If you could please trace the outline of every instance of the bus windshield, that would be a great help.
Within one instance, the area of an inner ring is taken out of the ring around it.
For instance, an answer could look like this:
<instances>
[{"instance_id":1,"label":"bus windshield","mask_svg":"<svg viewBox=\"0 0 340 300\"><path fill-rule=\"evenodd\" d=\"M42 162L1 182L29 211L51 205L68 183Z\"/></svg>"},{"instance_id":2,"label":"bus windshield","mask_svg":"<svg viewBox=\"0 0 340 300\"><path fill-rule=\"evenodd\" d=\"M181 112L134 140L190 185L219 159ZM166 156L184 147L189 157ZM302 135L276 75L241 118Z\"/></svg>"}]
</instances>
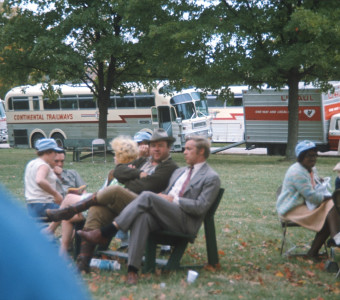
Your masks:
<instances>
[{"instance_id":1,"label":"bus windshield","mask_svg":"<svg viewBox=\"0 0 340 300\"><path fill-rule=\"evenodd\" d=\"M6 117L4 106L3 102L2 101L1 99L0 106L0 117L1 119Z\"/></svg>"},{"instance_id":2,"label":"bus windshield","mask_svg":"<svg viewBox=\"0 0 340 300\"><path fill-rule=\"evenodd\" d=\"M184 120L190 119L196 116L195 108L193 103L191 102L186 103L178 104L174 105L178 117L179 117L183 120Z\"/></svg>"},{"instance_id":3,"label":"bus windshield","mask_svg":"<svg viewBox=\"0 0 340 300\"><path fill-rule=\"evenodd\" d=\"M178 117L182 118L182 120L191 119L195 117L205 116L209 115L207 102L202 93L198 92L192 92L190 93L185 93L171 98L170 103L175 107Z\"/></svg>"}]
</instances>

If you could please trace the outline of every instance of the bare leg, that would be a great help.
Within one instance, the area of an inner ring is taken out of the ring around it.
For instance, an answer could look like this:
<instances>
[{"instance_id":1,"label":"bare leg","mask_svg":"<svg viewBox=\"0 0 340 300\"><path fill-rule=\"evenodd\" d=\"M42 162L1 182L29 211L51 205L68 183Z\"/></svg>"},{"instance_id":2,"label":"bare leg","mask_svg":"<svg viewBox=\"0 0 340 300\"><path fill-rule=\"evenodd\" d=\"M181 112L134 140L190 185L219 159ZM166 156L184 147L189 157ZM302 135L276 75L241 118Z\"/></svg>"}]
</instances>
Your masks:
<instances>
[{"instance_id":1,"label":"bare leg","mask_svg":"<svg viewBox=\"0 0 340 300\"><path fill-rule=\"evenodd\" d=\"M77 222L83 221L85 218L81 215L83 214L76 214L72 219L68 220L63 220L62 223L62 234L60 251L60 255L64 255L68 253L67 252L69 248L72 241L74 235L74 231L73 224Z\"/></svg>"},{"instance_id":2,"label":"bare leg","mask_svg":"<svg viewBox=\"0 0 340 300\"><path fill-rule=\"evenodd\" d=\"M69 206L80 201L81 200L81 196L80 195L72 194L67 194L60 206L60 208L64 208ZM49 226L45 229L44 228L44 233L53 234L54 234L55 231L61 223L62 222L51 222Z\"/></svg>"},{"instance_id":3,"label":"bare leg","mask_svg":"<svg viewBox=\"0 0 340 300\"><path fill-rule=\"evenodd\" d=\"M340 218L338 213L335 207L333 207L329 212L322 230L317 233L313 241L311 248L308 253L308 255L312 256L316 256L321 248L322 246L326 241L329 236L334 237L340 230Z\"/></svg>"}]
</instances>

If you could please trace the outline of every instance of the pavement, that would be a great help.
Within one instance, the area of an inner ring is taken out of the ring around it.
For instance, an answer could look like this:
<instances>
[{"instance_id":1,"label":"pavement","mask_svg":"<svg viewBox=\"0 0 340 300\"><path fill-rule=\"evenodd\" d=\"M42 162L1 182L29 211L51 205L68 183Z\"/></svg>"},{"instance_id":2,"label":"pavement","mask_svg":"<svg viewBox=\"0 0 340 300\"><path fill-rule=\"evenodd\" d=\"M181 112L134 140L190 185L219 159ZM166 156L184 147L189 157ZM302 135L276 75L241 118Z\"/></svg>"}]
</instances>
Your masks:
<instances>
[{"instance_id":1,"label":"pavement","mask_svg":"<svg viewBox=\"0 0 340 300\"><path fill-rule=\"evenodd\" d=\"M3 148L10 148L9 144L7 143L0 143L0 149Z\"/></svg>"},{"instance_id":2,"label":"pavement","mask_svg":"<svg viewBox=\"0 0 340 300\"><path fill-rule=\"evenodd\" d=\"M217 154L238 154L257 155L267 155L267 149L265 148L256 148L249 150L245 149L247 148L239 147L235 147L216 153ZM340 156L338 152L339 151L329 151L327 152L318 152L318 155L321 156ZM219 149L218 148L218 147L212 147L211 150Z\"/></svg>"}]
</instances>

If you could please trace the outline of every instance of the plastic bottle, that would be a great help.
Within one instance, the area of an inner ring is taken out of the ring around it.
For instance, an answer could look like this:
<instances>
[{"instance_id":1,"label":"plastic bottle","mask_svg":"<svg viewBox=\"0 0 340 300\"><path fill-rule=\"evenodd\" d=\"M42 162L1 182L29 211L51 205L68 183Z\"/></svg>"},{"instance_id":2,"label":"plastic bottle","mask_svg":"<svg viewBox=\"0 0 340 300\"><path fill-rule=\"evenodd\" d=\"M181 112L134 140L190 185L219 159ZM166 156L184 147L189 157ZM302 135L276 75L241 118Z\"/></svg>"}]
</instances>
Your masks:
<instances>
[{"instance_id":1,"label":"plastic bottle","mask_svg":"<svg viewBox=\"0 0 340 300\"><path fill-rule=\"evenodd\" d=\"M93 267L98 268L102 270L112 270L110 271L116 270L120 270L120 265L118 261L114 260L107 260L92 258L90 262L90 267Z\"/></svg>"}]
</instances>

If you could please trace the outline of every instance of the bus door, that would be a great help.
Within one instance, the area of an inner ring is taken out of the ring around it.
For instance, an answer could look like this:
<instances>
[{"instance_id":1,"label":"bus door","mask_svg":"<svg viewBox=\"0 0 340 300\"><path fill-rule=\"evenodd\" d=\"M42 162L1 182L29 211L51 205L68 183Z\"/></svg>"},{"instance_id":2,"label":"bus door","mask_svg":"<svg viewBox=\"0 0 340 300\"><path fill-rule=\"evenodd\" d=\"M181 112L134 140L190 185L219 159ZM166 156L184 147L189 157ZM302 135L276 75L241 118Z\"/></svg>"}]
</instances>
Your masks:
<instances>
[{"instance_id":1,"label":"bus door","mask_svg":"<svg viewBox=\"0 0 340 300\"><path fill-rule=\"evenodd\" d=\"M177 122L175 108L172 106L160 106L156 107L152 107L152 122L160 128L162 128L166 131L169 136L173 136L176 140L173 145L174 150L177 151L182 151L181 136L181 123Z\"/></svg>"}]
</instances>

